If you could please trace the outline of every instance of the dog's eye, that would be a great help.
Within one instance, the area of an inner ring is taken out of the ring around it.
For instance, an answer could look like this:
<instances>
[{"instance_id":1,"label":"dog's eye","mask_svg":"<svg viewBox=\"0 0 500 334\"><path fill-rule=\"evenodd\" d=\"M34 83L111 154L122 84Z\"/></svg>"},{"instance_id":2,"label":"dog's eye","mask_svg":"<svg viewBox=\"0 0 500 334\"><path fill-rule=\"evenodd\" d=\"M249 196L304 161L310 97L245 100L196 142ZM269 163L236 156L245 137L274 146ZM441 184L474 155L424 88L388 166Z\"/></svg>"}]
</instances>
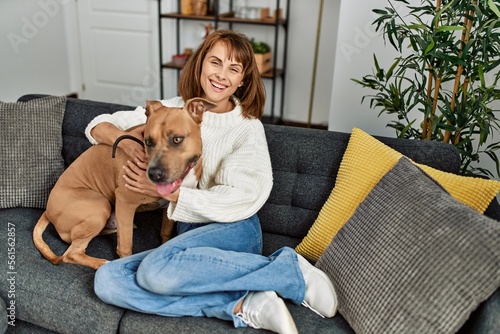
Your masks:
<instances>
[{"instance_id":1,"label":"dog's eye","mask_svg":"<svg viewBox=\"0 0 500 334\"><path fill-rule=\"evenodd\" d=\"M145 145L149 147L152 146L152 140L150 138L146 138L145 141Z\"/></svg>"},{"instance_id":2,"label":"dog's eye","mask_svg":"<svg viewBox=\"0 0 500 334\"><path fill-rule=\"evenodd\" d=\"M173 140L173 143L177 145L181 143L183 141L184 137L173 137L172 142Z\"/></svg>"}]
</instances>

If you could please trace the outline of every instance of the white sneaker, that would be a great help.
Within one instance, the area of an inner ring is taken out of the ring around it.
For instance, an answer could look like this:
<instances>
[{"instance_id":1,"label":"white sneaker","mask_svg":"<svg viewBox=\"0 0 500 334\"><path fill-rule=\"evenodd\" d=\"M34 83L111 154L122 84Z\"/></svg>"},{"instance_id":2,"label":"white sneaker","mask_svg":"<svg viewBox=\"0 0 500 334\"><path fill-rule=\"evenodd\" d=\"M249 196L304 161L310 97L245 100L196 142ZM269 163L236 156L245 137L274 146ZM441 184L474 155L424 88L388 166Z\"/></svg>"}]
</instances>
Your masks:
<instances>
[{"instance_id":1,"label":"white sneaker","mask_svg":"<svg viewBox=\"0 0 500 334\"><path fill-rule=\"evenodd\" d=\"M336 293L332 283L329 278L325 273L308 262L305 258L298 254L297 253L299 267L304 277L306 288L305 296L302 305L309 308L320 316L330 318L336 314L337 310L338 301Z\"/></svg>"},{"instance_id":2,"label":"white sneaker","mask_svg":"<svg viewBox=\"0 0 500 334\"><path fill-rule=\"evenodd\" d=\"M258 329L265 329L282 334L297 334L298 332L294 322L283 300L273 291L265 291L261 292L250 292L244 299L240 312L236 315L249 326Z\"/></svg>"}]
</instances>

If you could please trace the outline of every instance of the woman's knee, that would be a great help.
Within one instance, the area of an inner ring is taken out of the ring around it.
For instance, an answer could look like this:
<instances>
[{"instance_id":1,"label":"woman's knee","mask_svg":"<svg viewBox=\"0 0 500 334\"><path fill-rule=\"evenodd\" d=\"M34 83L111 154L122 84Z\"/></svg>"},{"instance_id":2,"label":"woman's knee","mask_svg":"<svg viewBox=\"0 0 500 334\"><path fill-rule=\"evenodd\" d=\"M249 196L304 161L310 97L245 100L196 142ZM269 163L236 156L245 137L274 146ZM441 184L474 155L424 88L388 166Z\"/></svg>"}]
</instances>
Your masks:
<instances>
[{"instance_id":1,"label":"woman's knee","mask_svg":"<svg viewBox=\"0 0 500 334\"><path fill-rule=\"evenodd\" d=\"M112 265L109 264L112 262L108 262L97 270L95 274L94 283L94 290L97 296L102 300L107 303L112 303L112 298L114 294L110 291L112 287L111 278Z\"/></svg>"},{"instance_id":2,"label":"woman's knee","mask_svg":"<svg viewBox=\"0 0 500 334\"><path fill-rule=\"evenodd\" d=\"M124 261L121 259L106 263L96 271L94 281L94 291L99 298L107 303L111 304L118 305L121 298L125 297L135 283L135 274L141 261L137 259L132 261ZM128 257L125 259L132 259L132 257Z\"/></svg>"},{"instance_id":3,"label":"woman's knee","mask_svg":"<svg viewBox=\"0 0 500 334\"><path fill-rule=\"evenodd\" d=\"M177 278L170 275L166 278L164 270L160 273L156 270L139 270L136 275L136 280L138 285L143 289L156 294L165 295L175 295L178 290L177 283L180 283Z\"/></svg>"}]
</instances>

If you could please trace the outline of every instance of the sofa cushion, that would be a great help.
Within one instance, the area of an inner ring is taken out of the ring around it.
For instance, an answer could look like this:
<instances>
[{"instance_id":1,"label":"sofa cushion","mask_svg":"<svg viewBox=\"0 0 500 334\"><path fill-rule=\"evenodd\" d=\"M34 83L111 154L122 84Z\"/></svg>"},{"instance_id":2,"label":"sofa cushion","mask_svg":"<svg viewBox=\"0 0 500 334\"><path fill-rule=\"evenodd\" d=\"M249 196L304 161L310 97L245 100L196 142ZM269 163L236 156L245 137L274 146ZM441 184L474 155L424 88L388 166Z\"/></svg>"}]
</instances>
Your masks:
<instances>
[{"instance_id":1,"label":"sofa cushion","mask_svg":"<svg viewBox=\"0 0 500 334\"><path fill-rule=\"evenodd\" d=\"M0 208L25 207L44 208L51 189L64 169L64 161L61 153L63 145L62 140L62 125L66 102L66 97L51 96L24 102L16 102L10 103L0 102L0 122L2 129L0 136L2 143L0 150L1 169L0 178Z\"/></svg>"},{"instance_id":2,"label":"sofa cushion","mask_svg":"<svg viewBox=\"0 0 500 334\"><path fill-rule=\"evenodd\" d=\"M85 135L85 129L92 119L101 114L125 110L132 110L136 108L131 106L80 99L68 98L66 105L66 111L64 115L62 131L63 143L63 155L66 167L70 165L78 156L91 146ZM38 94L30 94L20 97L18 101L23 102L30 101L46 96Z\"/></svg>"},{"instance_id":3,"label":"sofa cushion","mask_svg":"<svg viewBox=\"0 0 500 334\"><path fill-rule=\"evenodd\" d=\"M117 333L125 310L102 302L93 291L95 270L79 265L63 263L54 266L40 254L33 244L32 238L33 228L43 211L29 208L0 209L0 222L10 223L15 229L15 283L16 319L38 325L60 333L89 333L90 328L94 333ZM160 245L161 211L137 213L135 223L138 228L134 230L133 241L133 252L137 253ZM118 258L116 254L116 234L95 237L90 243L86 253L91 256L102 257L110 260ZM68 248L68 244L61 240L53 225L49 225L43 236L45 241L56 254L61 254ZM10 302L8 275L7 269L0 272L0 295L6 302ZM0 247L0 258L8 259L8 247ZM7 233L0 233L0 244L8 245Z\"/></svg>"},{"instance_id":4,"label":"sofa cushion","mask_svg":"<svg viewBox=\"0 0 500 334\"><path fill-rule=\"evenodd\" d=\"M369 192L387 171L392 168L403 154L393 149L359 129L354 129L341 163L335 185L317 218L304 240L296 248L297 252L312 260L317 260L337 232L350 217ZM435 179L457 199L482 213L500 190L500 182L493 180L488 180L480 178L466 177L444 172L424 165L418 164ZM438 154L436 159L445 159L447 158Z\"/></svg>"},{"instance_id":5,"label":"sofa cushion","mask_svg":"<svg viewBox=\"0 0 500 334\"><path fill-rule=\"evenodd\" d=\"M333 186L338 167L334 162L340 161L348 140L348 134L316 130L270 125L265 125L266 138L269 148L273 172L273 186L270 196L258 214L260 219L263 232L264 244L264 254L269 255L285 245L293 248L297 246L306 234L328 196Z\"/></svg>"},{"instance_id":6,"label":"sofa cushion","mask_svg":"<svg viewBox=\"0 0 500 334\"><path fill-rule=\"evenodd\" d=\"M341 228L316 265L329 275L338 293L339 301L339 310L357 333L454 333L461 327L474 309L500 287L500 224L452 198L444 189L424 172L404 157L386 174L369 194L346 224Z\"/></svg>"},{"instance_id":7,"label":"sofa cushion","mask_svg":"<svg viewBox=\"0 0 500 334\"><path fill-rule=\"evenodd\" d=\"M120 326L120 333L150 333L211 334L215 333L219 334L228 333L226 334L243 333L255 334L261 332L249 327L235 329L232 322L214 318L196 317L164 317L139 313L132 311L126 311L122 319ZM285 301L297 327L298 333L309 333L326 334L330 333L341 334L354 334L348 323L342 316L337 314L334 318L322 318L307 308ZM262 333L272 333L263 330Z\"/></svg>"}]
</instances>

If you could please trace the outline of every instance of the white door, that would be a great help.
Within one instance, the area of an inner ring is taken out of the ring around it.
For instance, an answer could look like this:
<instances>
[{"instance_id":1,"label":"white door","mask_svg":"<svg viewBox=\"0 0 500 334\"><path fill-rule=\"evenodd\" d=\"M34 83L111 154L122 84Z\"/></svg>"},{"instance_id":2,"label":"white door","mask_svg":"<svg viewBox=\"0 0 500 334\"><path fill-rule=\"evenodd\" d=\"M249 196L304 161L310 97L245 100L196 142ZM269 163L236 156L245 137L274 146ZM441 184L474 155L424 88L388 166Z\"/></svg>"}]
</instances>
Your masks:
<instances>
[{"instance_id":1,"label":"white door","mask_svg":"<svg viewBox=\"0 0 500 334\"><path fill-rule=\"evenodd\" d=\"M145 99L159 99L158 40L157 1L151 0L81 0L77 2L78 13L83 83L82 98L131 105L145 105Z\"/></svg>"}]
</instances>

